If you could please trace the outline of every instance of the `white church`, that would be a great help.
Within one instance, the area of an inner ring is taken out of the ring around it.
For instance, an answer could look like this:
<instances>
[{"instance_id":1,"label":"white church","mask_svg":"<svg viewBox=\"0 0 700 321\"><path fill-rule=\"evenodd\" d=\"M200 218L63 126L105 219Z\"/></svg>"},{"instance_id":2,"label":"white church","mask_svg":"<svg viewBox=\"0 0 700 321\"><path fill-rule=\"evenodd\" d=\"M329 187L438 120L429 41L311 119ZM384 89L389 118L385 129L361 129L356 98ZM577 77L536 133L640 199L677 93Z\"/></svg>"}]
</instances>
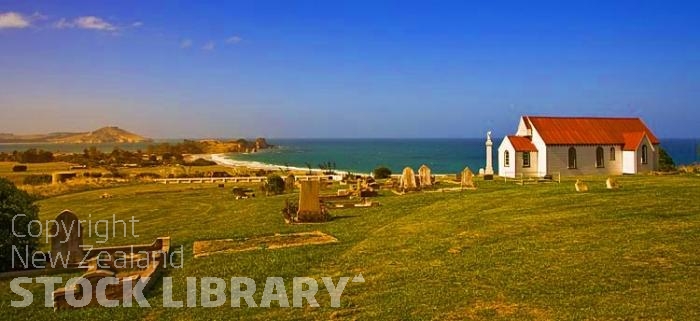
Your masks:
<instances>
[{"instance_id":1,"label":"white church","mask_svg":"<svg viewBox=\"0 0 700 321\"><path fill-rule=\"evenodd\" d=\"M498 148L498 175L503 177L530 176L542 177L559 173L563 176L584 175L610 175L633 174L652 171L658 169L659 141L640 118L560 117L538 116L522 116L515 135L506 136Z\"/></svg>"}]
</instances>

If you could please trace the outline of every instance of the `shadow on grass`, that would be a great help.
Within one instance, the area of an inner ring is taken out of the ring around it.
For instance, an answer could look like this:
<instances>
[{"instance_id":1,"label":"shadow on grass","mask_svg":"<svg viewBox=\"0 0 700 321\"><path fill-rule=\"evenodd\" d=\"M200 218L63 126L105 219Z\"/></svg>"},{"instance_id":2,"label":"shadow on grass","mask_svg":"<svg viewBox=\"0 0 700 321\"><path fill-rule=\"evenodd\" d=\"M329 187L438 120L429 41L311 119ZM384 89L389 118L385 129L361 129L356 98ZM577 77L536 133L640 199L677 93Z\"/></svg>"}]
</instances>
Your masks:
<instances>
[{"instance_id":1,"label":"shadow on grass","mask_svg":"<svg viewBox=\"0 0 700 321\"><path fill-rule=\"evenodd\" d=\"M359 215L331 215L329 221L328 219L329 223L331 221L341 220L343 219L359 217Z\"/></svg>"}]
</instances>

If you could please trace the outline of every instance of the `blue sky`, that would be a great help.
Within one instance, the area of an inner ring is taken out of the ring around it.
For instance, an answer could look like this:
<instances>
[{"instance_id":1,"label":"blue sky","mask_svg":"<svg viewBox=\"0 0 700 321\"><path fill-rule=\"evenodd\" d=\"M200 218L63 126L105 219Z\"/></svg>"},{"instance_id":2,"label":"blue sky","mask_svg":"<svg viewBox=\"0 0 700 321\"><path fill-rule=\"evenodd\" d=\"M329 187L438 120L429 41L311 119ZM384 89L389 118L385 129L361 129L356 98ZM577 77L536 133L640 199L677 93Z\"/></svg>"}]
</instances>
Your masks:
<instances>
[{"instance_id":1,"label":"blue sky","mask_svg":"<svg viewBox=\"0 0 700 321\"><path fill-rule=\"evenodd\" d=\"M0 132L26 133L87 130L112 124L152 137L480 137L490 128L496 137L514 132L519 115L640 116L660 137L699 137L700 67L700 2L648 1L505 1L483 2L457 1L213 1L209 2L119 1L0 1Z\"/></svg>"}]
</instances>

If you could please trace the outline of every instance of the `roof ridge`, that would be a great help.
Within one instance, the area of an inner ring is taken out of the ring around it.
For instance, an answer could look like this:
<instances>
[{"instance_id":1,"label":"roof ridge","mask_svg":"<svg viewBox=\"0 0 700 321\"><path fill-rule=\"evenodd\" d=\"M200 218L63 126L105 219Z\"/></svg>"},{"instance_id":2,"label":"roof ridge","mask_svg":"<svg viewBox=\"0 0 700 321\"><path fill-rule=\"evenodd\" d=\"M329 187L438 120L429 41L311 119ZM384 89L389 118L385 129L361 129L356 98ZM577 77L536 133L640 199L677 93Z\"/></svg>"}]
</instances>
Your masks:
<instances>
[{"instance_id":1,"label":"roof ridge","mask_svg":"<svg viewBox=\"0 0 700 321\"><path fill-rule=\"evenodd\" d=\"M659 144L658 139L640 117L605 117L583 116L566 117L558 116L523 116L523 119L530 122L533 129L537 131L546 144L565 144L588 143L604 144L617 143L624 143L629 135L624 133L636 133L632 136L638 137L642 134L646 135L653 144Z\"/></svg>"},{"instance_id":2,"label":"roof ridge","mask_svg":"<svg viewBox=\"0 0 700 321\"><path fill-rule=\"evenodd\" d=\"M549 116L527 115L523 115L523 117L530 118L541 118L564 119L630 119L641 120L641 117L631 117L609 116Z\"/></svg>"}]
</instances>

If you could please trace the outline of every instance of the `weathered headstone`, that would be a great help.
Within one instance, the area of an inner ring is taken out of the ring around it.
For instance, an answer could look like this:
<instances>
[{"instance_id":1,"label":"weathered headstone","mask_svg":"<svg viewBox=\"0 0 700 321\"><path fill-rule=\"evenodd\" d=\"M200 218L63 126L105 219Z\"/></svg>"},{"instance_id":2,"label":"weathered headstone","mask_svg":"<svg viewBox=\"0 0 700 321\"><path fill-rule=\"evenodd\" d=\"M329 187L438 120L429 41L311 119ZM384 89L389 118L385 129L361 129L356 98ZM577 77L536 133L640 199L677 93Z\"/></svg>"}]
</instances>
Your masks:
<instances>
[{"instance_id":1,"label":"weathered headstone","mask_svg":"<svg viewBox=\"0 0 700 321\"><path fill-rule=\"evenodd\" d=\"M297 220L301 222L313 222L324 221L326 217L326 214L324 210L321 206L319 195L320 187L320 181L299 181L300 189L300 195L297 216Z\"/></svg>"},{"instance_id":2,"label":"weathered headstone","mask_svg":"<svg viewBox=\"0 0 700 321\"><path fill-rule=\"evenodd\" d=\"M476 188L473 181L473 173L468 166L462 171L461 176L461 188L474 189Z\"/></svg>"},{"instance_id":3,"label":"weathered headstone","mask_svg":"<svg viewBox=\"0 0 700 321\"><path fill-rule=\"evenodd\" d=\"M620 187L620 186L616 179L611 177L608 177L606 180L606 188L609 189L616 189Z\"/></svg>"},{"instance_id":4,"label":"weathered headstone","mask_svg":"<svg viewBox=\"0 0 700 321\"><path fill-rule=\"evenodd\" d=\"M290 174L285 177L285 190L288 191L293 191L295 187L295 176L292 174Z\"/></svg>"},{"instance_id":5,"label":"weathered headstone","mask_svg":"<svg viewBox=\"0 0 700 321\"><path fill-rule=\"evenodd\" d=\"M415 174L412 168L408 167L407 167L403 170L400 182L400 188L402 191L406 191L415 190L417 187L416 181Z\"/></svg>"},{"instance_id":6,"label":"weathered headstone","mask_svg":"<svg viewBox=\"0 0 700 321\"><path fill-rule=\"evenodd\" d=\"M58 262L57 266L64 263L75 264L80 263L84 257L82 247L83 241L82 228L79 220L75 214L68 210L63 210L56 218L54 223L50 229L51 241L51 257L54 262Z\"/></svg>"},{"instance_id":7,"label":"weathered headstone","mask_svg":"<svg viewBox=\"0 0 700 321\"><path fill-rule=\"evenodd\" d=\"M583 180L578 179L575 184L575 188L577 192L587 192L588 190L589 189L587 184L582 181Z\"/></svg>"},{"instance_id":8,"label":"weathered headstone","mask_svg":"<svg viewBox=\"0 0 700 321\"><path fill-rule=\"evenodd\" d=\"M432 185L431 170L427 165L422 165L419 169L419 178L420 186L423 187L430 186Z\"/></svg>"}]
</instances>

